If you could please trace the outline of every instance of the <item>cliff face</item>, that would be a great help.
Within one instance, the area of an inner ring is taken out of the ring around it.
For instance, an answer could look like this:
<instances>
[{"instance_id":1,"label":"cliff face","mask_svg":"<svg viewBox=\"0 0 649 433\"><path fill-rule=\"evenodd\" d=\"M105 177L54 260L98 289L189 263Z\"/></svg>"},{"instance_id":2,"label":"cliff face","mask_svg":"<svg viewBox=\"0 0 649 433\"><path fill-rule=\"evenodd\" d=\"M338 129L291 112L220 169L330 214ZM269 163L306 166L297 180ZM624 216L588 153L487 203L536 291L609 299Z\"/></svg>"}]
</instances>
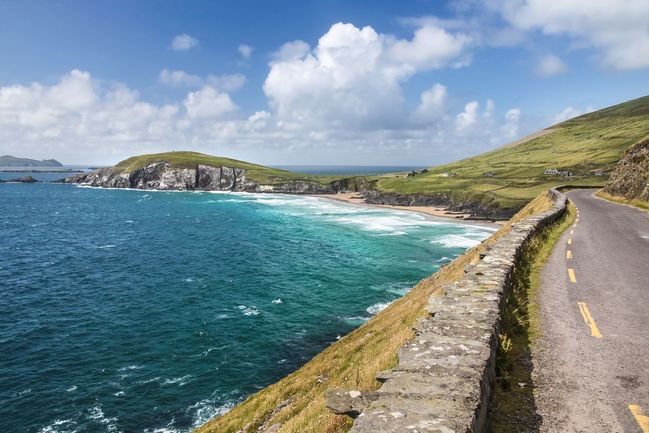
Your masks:
<instances>
[{"instance_id":1,"label":"cliff face","mask_svg":"<svg viewBox=\"0 0 649 433\"><path fill-rule=\"evenodd\" d=\"M132 172L123 171L113 167L105 168L92 172L66 178L65 183L76 183L99 187L169 190L235 191L260 192L311 193L333 193L337 192L332 185L322 185L314 182L302 181L290 181L274 184L261 184L249 179L245 169L235 168L222 166L216 167L198 164L195 168L176 168L165 162L157 162L142 167Z\"/></svg>"},{"instance_id":2,"label":"cliff face","mask_svg":"<svg viewBox=\"0 0 649 433\"><path fill-rule=\"evenodd\" d=\"M509 219L518 209L504 209L481 202L468 200L459 201L446 194L412 194L404 195L379 191L376 187L376 181L363 177L341 178L326 184L307 180L287 180L264 183L251 179L246 169L223 166L197 165L191 168L181 168L173 166L166 161L151 163L130 171L116 166L74 176L65 179L65 183L75 183L98 187L169 190L228 191L305 194L334 194L340 192L360 192L367 203L407 206L433 206L444 207L451 211L456 211L470 214L474 217L489 219Z\"/></svg>"},{"instance_id":3,"label":"cliff face","mask_svg":"<svg viewBox=\"0 0 649 433\"><path fill-rule=\"evenodd\" d=\"M499 219L503 220L511 218L519 209L515 208L503 208L478 201L468 200L457 200L447 194L442 193L428 194L399 194L376 191L366 191L363 195L366 202L371 204L375 204L399 206L425 206L442 207L454 212L469 213L473 218L495 219Z\"/></svg>"},{"instance_id":4,"label":"cliff face","mask_svg":"<svg viewBox=\"0 0 649 433\"><path fill-rule=\"evenodd\" d=\"M611 175L604 191L609 194L624 197L628 199L635 199L649 202L649 138L640 141L626 150L617 166Z\"/></svg>"}]
</instances>

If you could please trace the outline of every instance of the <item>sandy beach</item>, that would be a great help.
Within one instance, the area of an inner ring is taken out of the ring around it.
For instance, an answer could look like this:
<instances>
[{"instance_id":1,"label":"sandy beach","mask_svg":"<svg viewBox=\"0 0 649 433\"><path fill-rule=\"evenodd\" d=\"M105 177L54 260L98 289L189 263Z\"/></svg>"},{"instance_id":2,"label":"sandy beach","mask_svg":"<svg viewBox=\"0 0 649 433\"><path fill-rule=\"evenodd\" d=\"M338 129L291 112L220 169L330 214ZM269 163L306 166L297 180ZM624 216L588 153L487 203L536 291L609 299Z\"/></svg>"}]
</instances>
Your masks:
<instances>
[{"instance_id":1,"label":"sandy beach","mask_svg":"<svg viewBox=\"0 0 649 433\"><path fill-rule=\"evenodd\" d=\"M416 212L424 215L448 219L458 222L463 221L469 222L473 224L502 225L507 221L501 220L492 221L484 220L466 220L471 214L466 214L450 212L444 207L420 206L406 206L384 205L366 203L363 198L359 193L338 193L336 194L330 194L314 195L318 197L341 201L354 204L359 204L369 206L386 208L405 211Z\"/></svg>"}]
</instances>

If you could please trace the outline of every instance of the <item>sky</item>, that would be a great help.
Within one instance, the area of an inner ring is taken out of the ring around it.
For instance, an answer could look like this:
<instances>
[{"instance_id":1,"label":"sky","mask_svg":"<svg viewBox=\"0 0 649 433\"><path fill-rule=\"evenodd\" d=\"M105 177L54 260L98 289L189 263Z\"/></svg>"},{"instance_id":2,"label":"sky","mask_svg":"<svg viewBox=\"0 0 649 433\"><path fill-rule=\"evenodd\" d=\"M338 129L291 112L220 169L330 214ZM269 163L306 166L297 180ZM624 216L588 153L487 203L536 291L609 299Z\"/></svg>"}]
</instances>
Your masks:
<instances>
[{"instance_id":1,"label":"sky","mask_svg":"<svg viewBox=\"0 0 649 433\"><path fill-rule=\"evenodd\" d=\"M649 94L649 0L408 0L194 1L148 0L137 1L0 1L0 153L40 159L55 158L66 164L111 164L137 154L178 150L190 150L273 165L434 165L482 153L568 118Z\"/></svg>"}]
</instances>

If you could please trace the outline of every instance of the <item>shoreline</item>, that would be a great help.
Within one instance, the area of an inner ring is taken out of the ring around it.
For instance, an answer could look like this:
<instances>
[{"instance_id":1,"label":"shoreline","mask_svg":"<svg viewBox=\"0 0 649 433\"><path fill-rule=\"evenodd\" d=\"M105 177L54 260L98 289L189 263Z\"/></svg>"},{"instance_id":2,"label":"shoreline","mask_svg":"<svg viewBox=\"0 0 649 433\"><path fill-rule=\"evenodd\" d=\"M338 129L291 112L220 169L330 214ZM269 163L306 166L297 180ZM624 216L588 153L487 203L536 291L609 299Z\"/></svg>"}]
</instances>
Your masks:
<instances>
[{"instance_id":1,"label":"shoreline","mask_svg":"<svg viewBox=\"0 0 649 433\"><path fill-rule=\"evenodd\" d=\"M417 213L427 218L434 218L441 219L460 224L467 224L483 226L493 228L500 227L510 220L494 220L468 219L469 214L448 214L446 208L442 207L422 206L409 206L383 205L367 203L356 193L318 194L294 194L279 192L258 193L242 191L201 191L179 190L166 190L127 188L95 186L84 184L73 184L81 187L103 189L109 189L139 191L168 192L194 192L215 193L268 194L289 195L293 196L298 195L320 198L356 205L377 208L404 211Z\"/></svg>"},{"instance_id":2,"label":"shoreline","mask_svg":"<svg viewBox=\"0 0 649 433\"><path fill-rule=\"evenodd\" d=\"M458 223L463 223L477 225L483 225L489 227L499 227L505 224L508 220L492 220L469 219L470 214L462 213L457 213L449 214L445 207L419 206L407 206L385 205L366 203L364 199L357 193L338 193L336 194L311 194L311 196L348 203L352 204L378 208L412 212L422 215L427 218L438 218L447 220Z\"/></svg>"}]
</instances>

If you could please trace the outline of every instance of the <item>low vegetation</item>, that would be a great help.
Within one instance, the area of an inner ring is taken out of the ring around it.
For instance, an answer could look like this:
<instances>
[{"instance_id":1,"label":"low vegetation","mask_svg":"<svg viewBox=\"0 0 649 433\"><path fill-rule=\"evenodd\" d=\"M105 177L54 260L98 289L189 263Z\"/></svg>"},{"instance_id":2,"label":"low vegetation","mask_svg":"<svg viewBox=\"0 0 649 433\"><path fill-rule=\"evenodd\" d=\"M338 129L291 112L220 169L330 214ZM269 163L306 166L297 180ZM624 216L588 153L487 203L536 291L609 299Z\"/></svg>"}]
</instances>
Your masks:
<instances>
[{"instance_id":1,"label":"low vegetation","mask_svg":"<svg viewBox=\"0 0 649 433\"><path fill-rule=\"evenodd\" d=\"M649 97L644 97L572 119L554 126L533 138L515 143L478 156L429 169L428 172L410 176L396 174L382 177L378 183L378 189L402 194L443 192L460 199L470 199L506 208L519 208L541 192L555 185L577 183L584 186L601 187L606 183L608 173L612 171L625 150L649 132ZM547 168L573 173L571 177L544 174Z\"/></svg>"},{"instance_id":2,"label":"low vegetation","mask_svg":"<svg viewBox=\"0 0 649 433\"><path fill-rule=\"evenodd\" d=\"M191 151L177 151L137 156L129 158L117 164L115 169L127 172L132 172L147 165L159 162L168 162L172 167L183 168L195 168L198 164L218 167L222 166L243 169L245 169L249 178L263 184L270 184L282 182L290 180L294 181L301 180L316 182L326 184L338 178L336 177L312 175L303 174L269 167L247 162L228 158L213 156Z\"/></svg>"},{"instance_id":3,"label":"low vegetation","mask_svg":"<svg viewBox=\"0 0 649 433\"><path fill-rule=\"evenodd\" d=\"M533 200L512 219L490 238L442 268L438 272L423 280L407 294L363 325L327 348L295 372L255 394L226 414L209 422L197 430L198 433L241 433L263 432L266 428L278 424L280 433L338 433L347 431L352 424L348 417L333 415L324 405L325 390L335 388L369 390L379 388L379 383L374 379L377 373L395 366L397 350L408 340L414 337L411 327L422 314L429 297L435 293L439 293L443 284L458 280L464 273L464 266L479 261L479 254L489 245L509 231L512 224L528 216L551 208L552 202L547 194L543 193Z\"/></svg>"},{"instance_id":4,"label":"low vegetation","mask_svg":"<svg viewBox=\"0 0 649 433\"><path fill-rule=\"evenodd\" d=\"M639 199L631 199L624 197L609 194L603 191L599 191L595 194L599 197L603 199L617 203L631 206L639 208L645 210L649 210L649 202Z\"/></svg>"},{"instance_id":5,"label":"low vegetation","mask_svg":"<svg viewBox=\"0 0 649 433\"><path fill-rule=\"evenodd\" d=\"M576 210L573 204L569 203L567 212L562 219L540 231L527 245L519 262L514 271L512 289L505 302L499 349L497 355L497 380L490 410L490 428L493 433L517 433L523 431L537 431L539 421L534 400L534 389L531 377L532 369L531 348L540 335L540 316L538 302L538 292L541 286L541 273L556 243L564 230L572 224L575 218Z\"/></svg>"},{"instance_id":6,"label":"low vegetation","mask_svg":"<svg viewBox=\"0 0 649 433\"><path fill-rule=\"evenodd\" d=\"M523 139L487 153L452 163L413 172L346 178L343 184L374 188L385 193L431 195L441 193L458 202L481 203L484 207L514 210L521 209L525 204L542 192L561 184L573 184L588 187L603 187L624 152L628 147L647 135L649 128L649 95L569 120L537 133L527 139ZM119 163L114 169L130 172L151 163L165 161L176 167L192 168L199 164L246 169L248 178L261 184L277 184L289 181L306 181L325 185L343 178L339 176L323 176L302 174L232 159L212 156L194 152L181 151L133 157ZM553 169L565 175L545 173Z\"/></svg>"}]
</instances>

